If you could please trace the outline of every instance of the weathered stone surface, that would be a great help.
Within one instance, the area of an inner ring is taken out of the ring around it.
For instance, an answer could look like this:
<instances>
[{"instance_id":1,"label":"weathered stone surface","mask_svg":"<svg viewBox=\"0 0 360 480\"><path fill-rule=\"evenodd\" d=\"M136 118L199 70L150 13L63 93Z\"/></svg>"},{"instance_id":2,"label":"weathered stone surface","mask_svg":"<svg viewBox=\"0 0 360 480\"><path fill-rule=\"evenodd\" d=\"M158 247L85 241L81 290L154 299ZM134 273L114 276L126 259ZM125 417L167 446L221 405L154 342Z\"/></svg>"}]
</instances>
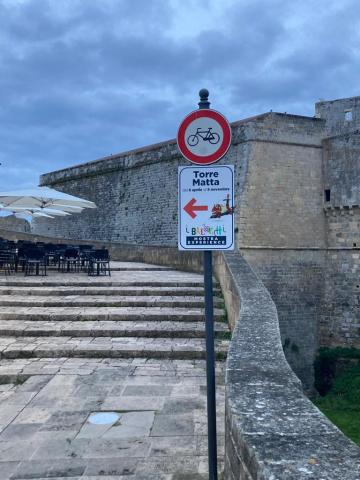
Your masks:
<instances>
[{"instance_id":1,"label":"weathered stone surface","mask_svg":"<svg viewBox=\"0 0 360 480\"><path fill-rule=\"evenodd\" d=\"M48 279L25 278L20 274L3 282L4 287L0 294L5 304L8 297L14 305L0 307L15 319L0 320L0 456L2 461L1 480L18 480L47 478L96 480L143 479L169 480L206 478L207 465L204 460L207 452L206 429L206 373L204 360L195 360L205 356L203 309L201 276L163 269L160 276L154 267L140 271L138 263L133 270L129 264L106 279L93 279L98 297L86 291L91 282L85 274L70 276L50 272ZM217 371L220 459L223 455L224 387L224 362L218 362ZM96 413L113 413L117 416L107 424L93 424L88 419ZM229 334L227 323L215 322L215 329L220 334ZM217 339L217 349L226 354L229 341ZM103 316L121 318L126 313L131 320L97 320ZM155 295L148 283L159 282ZM119 300L128 306L106 306ZM38 295L43 288L49 293L44 296ZM190 320L194 314L199 318L196 322ZM37 306L52 301L52 306ZM129 306L130 302L139 303L137 307ZM146 292L145 296L135 297L140 292ZM103 294L110 287L112 294ZM122 297L119 291L128 293ZM29 292L22 296L23 289ZM219 310L222 318L225 311ZM73 306L63 306L68 302Z\"/></svg>"},{"instance_id":2,"label":"weathered stone surface","mask_svg":"<svg viewBox=\"0 0 360 480\"><path fill-rule=\"evenodd\" d=\"M299 380L286 362L282 348L276 308L269 294L244 259L239 253L226 253L222 260L219 256L216 267L224 292L225 303L230 305L233 298L238 297L230 310L234 316L232 324L234 329L228 356L226 372L225 457L225 479L265 479L296 480L312 478L328 480L342 479L353 480L360 478L360 448L344 436L303 394ZM233 292L233 296L227 294L228 289ZM236 309L238 314L237 322L235 317Z\"/></svg>"}]
</instances>

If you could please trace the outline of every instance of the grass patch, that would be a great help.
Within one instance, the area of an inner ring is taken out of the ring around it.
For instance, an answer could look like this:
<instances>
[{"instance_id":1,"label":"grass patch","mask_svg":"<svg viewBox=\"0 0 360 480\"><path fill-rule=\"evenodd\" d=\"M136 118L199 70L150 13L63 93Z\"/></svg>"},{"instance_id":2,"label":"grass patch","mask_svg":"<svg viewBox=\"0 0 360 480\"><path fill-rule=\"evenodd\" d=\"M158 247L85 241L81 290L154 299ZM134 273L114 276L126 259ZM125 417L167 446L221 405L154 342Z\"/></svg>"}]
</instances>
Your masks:
<instances>
[{"instance_id":1,"label":"grass patch","mask_svg":"<svg viewBox=\"0 0 360 480\"><path fill-rule=\"evenodd\" d=\"M21 377L17 376L14 382L15 385L18 386L23 384L28 378L24 377Z\"/></svg>"},{"instance_id":2,"label":"grass patch","mask_svg":"<svg viewBox=\"0 0 360 480\"><path fill-rule=\"evenodd\" d=\"M223 340L231 340L232 333L230 332L232 331L223 331L219 332L215 332L215 338Z\"/></svg>"},{"instance_id":3,"label":"grass patch","mask_svg":"<svg viewBox=\"0 0 360 480\"><path fill-rule=\"evenodd\" d=\"M360 359L360 349L354 348L340 347L332 348L324 347L319 349L314 365L315 377L315 389L323 396L327 394L331 388L338 372L339 361L343 363L347 361L349 365L353 362Z\"/></svg>"},{"instance_id":4,"label":"grass patch","mask_svg":"<svg viewBox=\"0 0 360 480\"><path fill-rule=\"evenodd\" d=\"M335 378L333 383L327 395L318 398L313 402L342 432L360 446L360 365L358 364L350 368Z\"/></svg>"}]
</instances>

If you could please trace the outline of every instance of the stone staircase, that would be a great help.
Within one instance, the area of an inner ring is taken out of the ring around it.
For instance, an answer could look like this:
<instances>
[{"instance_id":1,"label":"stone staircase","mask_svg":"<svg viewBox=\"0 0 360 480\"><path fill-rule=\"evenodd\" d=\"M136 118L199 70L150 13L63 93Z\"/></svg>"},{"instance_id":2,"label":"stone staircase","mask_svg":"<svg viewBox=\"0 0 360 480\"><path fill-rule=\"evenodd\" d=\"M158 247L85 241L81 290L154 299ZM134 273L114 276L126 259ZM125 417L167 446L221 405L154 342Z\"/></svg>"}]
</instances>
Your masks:
<instances>
[{"instance_id":1,"label":"stone staircase","mask_svg":"<svg viewBox=\"0 0 360 480\"><path fill-rule=\"evenodd\" d=\"M56 357L123 358L205 359L205 341L203 285L199 275L176 272L166 268L123 263L114 266L112 277L93 278L82 275L50 273L49 277L9 277L0 279L0 359ZM220 290L215 287L214 312L217 359L226 358L229 333Z\"/></svg>"},{"instance_id":2,"label":"stone staircase","mask_svg":"<svg viewBox=\"0 0 360 480\"><path fill-rule=\"evenodd\" d=\"M208 478L206 404L206 381L203 283L202 276L160 267L137 264L118 263L114 265L111 277L88 277L83 273L77 275L50 271L48 277L25 277L21 274L0 278L0 480L48 479L65 480L110 480L130 478L134 480L204 480ZM229 334L220 290L216 288L214 294L217 362L216 366L217 428L219 473L223 466L225 398L224 370Z\"/></svg>"}]
</instances>

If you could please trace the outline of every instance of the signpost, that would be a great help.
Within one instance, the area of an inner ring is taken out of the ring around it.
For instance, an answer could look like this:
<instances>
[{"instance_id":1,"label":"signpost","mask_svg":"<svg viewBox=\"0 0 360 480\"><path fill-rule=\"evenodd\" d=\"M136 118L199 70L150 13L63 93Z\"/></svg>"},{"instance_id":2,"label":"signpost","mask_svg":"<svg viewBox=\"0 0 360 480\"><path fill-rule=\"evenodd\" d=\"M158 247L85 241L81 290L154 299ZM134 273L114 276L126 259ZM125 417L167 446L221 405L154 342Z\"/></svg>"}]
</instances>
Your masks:
<instances>
[{"instance_id":1,"label":"signpost","mask_svg":"<svg viewBox=\"0 0 360 480\"><path fill-rule=\"evenodd\" d=\"M179 250L232 250L234 243L234 196L233 192L234 174L233 166L221 165L222 166L197 167L179 167L179 231L178 246Z\"/></svg>"},{"instance_id":2,"label":"signpost","mask_svg":"<svg viewBox=\"0 0 360 480\"><path fill-rule=\"evenodd\" d=\"M181 123L178 132L177 139L179 150L186 159L198 166L194 167L179 167L178 185L179 189L179 231L178 246L179 250L204 250L205 321L206 335L207 403L209 480L217 480L216 412L215 358L214 341L212 262L212 250L234 250L234 167L228 165L210 166L225 155L231 143L231 127L223 115L209 108L210 104L208 100L209 93L205 88L199 91L200 98L199 110L191 112Z\"/></svg>"}]
</instances>

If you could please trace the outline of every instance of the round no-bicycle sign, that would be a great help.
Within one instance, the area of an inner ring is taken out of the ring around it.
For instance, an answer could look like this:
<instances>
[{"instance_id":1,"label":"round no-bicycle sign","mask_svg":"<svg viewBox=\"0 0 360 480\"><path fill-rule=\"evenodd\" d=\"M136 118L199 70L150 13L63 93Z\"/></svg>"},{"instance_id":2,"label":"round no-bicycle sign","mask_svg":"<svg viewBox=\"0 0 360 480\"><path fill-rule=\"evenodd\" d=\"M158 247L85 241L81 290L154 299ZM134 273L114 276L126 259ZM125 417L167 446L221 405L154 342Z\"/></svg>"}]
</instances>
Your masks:
<instances>
[{"instance_id":1,"label":"round no-bicycle sign","mask_svg":"<svg viewBox=\"0 0 360 480\"><path fill-rule=\"evenodd\" d=\"M216 111L211 109L200 109L194 111L187 115L180 125L177 136L177 141L180 151L185 158L191 162L198 165L208 165L216 162L224 156L229 148L231 143L231 128L227 120L223 115Z\"/></svg>"}]
</instances>

